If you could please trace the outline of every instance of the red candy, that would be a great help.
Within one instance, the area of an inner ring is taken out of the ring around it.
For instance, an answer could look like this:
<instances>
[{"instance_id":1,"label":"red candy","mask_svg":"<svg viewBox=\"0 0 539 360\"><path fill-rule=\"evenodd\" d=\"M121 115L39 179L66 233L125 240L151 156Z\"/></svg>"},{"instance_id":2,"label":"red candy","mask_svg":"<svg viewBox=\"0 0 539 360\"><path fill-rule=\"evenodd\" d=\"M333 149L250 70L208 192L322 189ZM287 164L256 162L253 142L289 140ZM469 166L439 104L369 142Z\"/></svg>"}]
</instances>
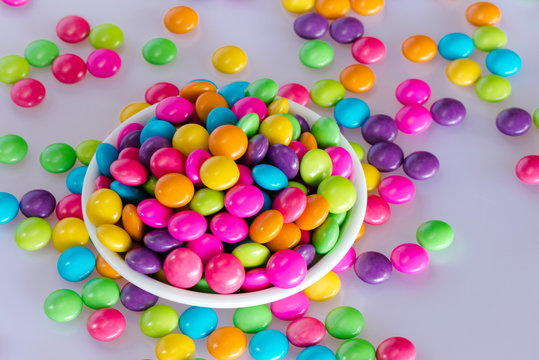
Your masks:
<instances>
[{"instance_id":1,"label":"red candy","mask_svg":"<svg viewBox=\"0 0 539 360\"><path fill-rule=\"evenodd\" d=\"M82 206L81 199L81 194L70 194L58 201L55 212L58 219L61 220L68 217L75 217L83 220Z\"/></svg>"},{"instance_id":2,"label":"red candy","mask_svg":"<svg viewBox=\"0 0 539 360\"><path fill-rule=\"evenodd\" d=\"M515 170L517 177L523 182L529 184L539 184L539 155L529 155L520 159L517 164Z\"/></svg>"},{"instance_id":3,"label":"red candy","mask_svg":"<svg viewBox=\"0 0 539 360\"><path fill-rule=\"evenodd\" d=\"M416 360L416 351L415 347L412 342L405 338L401 337L392 337L383 341L378 347L376 351L376 360Z\"/></svg>"},{"instance_id":4,"label":"red candy","mask_svg":"<svg viewBox=\"0 0 539 360\"><path fill-rule=\"evenodd\" d=\"M379 196L375 195L369 195L367 199L367 206L364 221L365 223L373 225L379 225L383 224L389 220L391 213L390 208L388 204L384 199Z\"/></svg>"},{"instance_id":5,"label":"red candy","mask_svg":"<svg viewBox=\"0 0 539 360\"><path fill-rule=\"evenodd\" d=\"M27 108L36 106L40 104L43 100L45 96L46 92L45 88L41 82L37 80L29 78L25 78L18 81L13 85L10 91L10 95L12 100L16 105Z\"/></svg>"},{"instance_id":6,"label":"red candy","mask_svg":"<svg viewBox=\"0 0 539 360\"><path fill-rule=\"evenodd\" d=\"M88 22L83 18L79 16L71 15L73 16L67 16L63 18L57 23L56 28L56 33L59 38L65 42L70 43L76 43L81 41L88 37L90 30L90 26Z\"/></svg>"},{"instance_id":7,"label":"red candy","mask_svg":"<svg viewBox=\"0 0 539 360\"><path fill-rule=\"evenodd\" d=\"M154 84L147 89L145 93L145 101L149 104L154 104L159 102L169 97L174 97L179 95L179 91L178 87L171 83L165 82L160 82L155 84Z\"/></svg>"},{"instance_id":8,"label":"red candy","mask_svg":"<svg viewBox=\"0 0 539 360\"><path fill-rule=\"evenodd\" d=\"M80 81L85 77L87 68L85 63L83 59L76 55L67 53L59 56L53 61L51 68L53 74L57 80L63 83L70 84L76 83Z\"/></svg>"}]
</instances>

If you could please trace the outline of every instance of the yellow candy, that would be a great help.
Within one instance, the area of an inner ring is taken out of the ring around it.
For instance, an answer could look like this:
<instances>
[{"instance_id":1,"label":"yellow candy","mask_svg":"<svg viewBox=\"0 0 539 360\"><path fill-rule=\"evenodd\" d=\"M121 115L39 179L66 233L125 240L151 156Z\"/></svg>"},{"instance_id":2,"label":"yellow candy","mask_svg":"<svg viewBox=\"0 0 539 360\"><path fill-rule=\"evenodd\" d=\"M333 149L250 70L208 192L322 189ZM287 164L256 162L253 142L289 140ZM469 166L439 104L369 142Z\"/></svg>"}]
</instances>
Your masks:
<instances>
[{"instance_id":1,"label":"yellow candy","mask_svg":"<svg viewBox=\"0 0 539 360\"><path fill-rule=\"evenodd\" d=\"M468 86L474 84L478 80L481 75L481 68L474 60L468 59L457 59L449 63L446 69L446 75L450 81L457 85L464 86Z\"/></svg>"},{"instance_id":2,"label":"yellow candy","mask_svg":"<svg viewBox=\"0 0 539 360\"><path fill-rule=\"evenodd\" d=\"M195 344L192 339L185 335L173 333L165 336L158 341L155 352L158 360L185 360L190 359L193 355L195 351Z\"/></svg>"},{"instance_id":3,"label":"yellow candy","mask_svg":"<svg viewBox=\"0 0 539 360\"><path fill-rule=\"evenodd\" d=\"M307 12L312 9L313 9L315 2L315 0L281 0L283 7L287 10L293 13L303 13Z\"/></svg>"},{"instance_id":4,"label":"yellow candy","mask_svg":"<svg viewBox=\"0 0 539 360\"><path fill-rule=\"evenodd\" d=\"M150 104L143 102L137 102L126 105L123 109L120 114L120 121L123 122L135 114L146 108L150 106Z\"/></svg>"},{"instance_id":5,"label":"yellow candy","mask_svg":"<svg viewBox=\"0 0 539 360\"><path fill-rule=\"evenodd\" d=\"M341 282L339 276L331 271L323 277L312 285L303 290L304 294L311 300L316 301L326 301L331 299L336 296L339 291L341 286Z\"/></svg>"},{"instance_id":6,"label":"yellow candy","mask_svg":"<svg viewBox=\"0 0 539 360\"><path fill-rule=\"evenodd\" d=\"M186 124L177 129L172 140L172 146L183 153L186 157L193 151L197 149L209 150L208 145L209 132L202 126L197 124Z\"/></svg>"},{"instance_id":7,"label":"yellow candy","mask_svg":"<svg viewBox=\"0 0 539 360\"><path fill-rule=\"evenodd\" d=\"M237 164L231 159L225 156L214 156L203 163L200 170L201 182L207 187L214 190L225 190L235 185L239 178L239 170Z\"/></svg>"},{"instance_id":8,"label":"yellow candy","mask_svg":"<svg viewBox=\"0 0 539 360\"><path fill-rule=\"evenodd\" d=\"M78 218L68 217L59 221L54 227L52 233L52 242L54 246L58 251L62 252L69 248L76 246L85 246L90 238L86 227L83 221Z\"/></svg>"},{"instance_id":9,"label":"yellow candy","mask_svg":"<svg viewBox=\"0 0 539 360\"><path fill-rule=\"evenodd\" d=\"M378 186L381 180L381 175L377 168L371 165L366 163L361 163L364 173L366 179L367 191L370 192L376 189Z\"/></svg>"},{"instance_id":10,"label":"yellow candy","mask_svg":"<svg viewBox=\"0 0 539 360\"><path fill-rule=\"evenodd\" d=\"M288 99L284 98L279 98L281 99L275 99L268 107L268 114L270 115L282 113L288 113L289 111L289 104Z\"/></svg>"},{"instance_id":11,"label":"yellow candy","mask_svg":"<svg viewBox=\"0 0 539 360\"><path fill-rule=\"evenodd\" d=\"M259 133L265 135L268 139L270 146L277 144L282 144L287 145L291 142L293 134L293 128L291 122L285 116L281 115L270 115L260 124Z\"/></svg>"},{"instance_id":12,"label":"yellow candy","mask_svg":"<svg viewBox=\"0 0 539 360\"><path fill-rule=\"evenodd\" d=\"M235 46L224 46L218 49L213 53L212 58L212 62L215 68L222 73L226 73L230 74L239 72L246 66L247 62L247 56L245 52L240 48Z\"/></svg>"},{"instance_id":13,"label":"yellow candy","mask_svg":"<svg viewBox=\"0 0 539 360\"><path fill-rule=\"evenodd\" d=\"M97 226L104 224L113 224L120 220L122 209L122 201L119 195L111 189L100 189L90 196L86 205L87 216L91 223Z\"/></svg>"},{"instance_id":14,"label":"yellow candy","mask_svg":"<svg viewBox=\"0 0 539 360\"><path fill-rule=\"evenodd\" d=\"M104 246L113 251L118 252L125 252L131 248L132 242L131 238L127 232L122 228L118 226L110 224L104 224L97 227L96 232L97 237Z\"/></svg>"}]
</instances>

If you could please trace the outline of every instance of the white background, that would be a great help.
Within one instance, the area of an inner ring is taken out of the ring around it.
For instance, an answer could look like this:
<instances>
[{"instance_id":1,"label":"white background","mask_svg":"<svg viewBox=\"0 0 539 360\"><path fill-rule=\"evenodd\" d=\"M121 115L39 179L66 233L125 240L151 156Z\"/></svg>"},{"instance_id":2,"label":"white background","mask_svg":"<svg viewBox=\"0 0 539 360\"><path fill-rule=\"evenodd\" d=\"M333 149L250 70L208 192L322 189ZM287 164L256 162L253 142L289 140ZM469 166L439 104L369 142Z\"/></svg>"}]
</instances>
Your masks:
<instances>
[{"instance_id":1,"label":"white background","mask_svg":"<svg viewBox=\"0 0 539 360\"><path fill-rule=\"evenodd\" d=\"M381 14L362 18L368 35L377 36L387 44L388 56L383 62L372 66L378 80L372 90L359 96L370 104L372 113L395 114L399 107L393 93L398 82L415 76L432 84L432 101L447 96L458 98L467 106L468 116L462 124L448 129L435 124L420 136L399 134L397 141L406 153L426 149L440 157L441 171L431 180L416 183L418 196L409 204L393 206L390 222L380 227L367 226L366 236L356 245L356 251L378 250L388 255L397 244L415 241L415 229L426 220L443 219L453 226L456 236L451 248L431 255L430 267L418 276L395 273L388 283L373 287L359 281L351 270L342 276L343 288L337 297L326 303L312 304L308 314L323 320L329 310L341 304L355 306L365 314L365 330L359 335L376 345L389 336L405 336L416 344L419 359L535 359L539 316L537 211L539 188L520 183L514 173L514 165L524 155L538 153L539 130L534 127L522 137L512 138L499 133L494 123L498 111L515 105L531 112L538 106L539 61L537 16L539 8L538 0L498 0L503 15L499 25L508 33L508 47L518 52L524 61L522 71L510 79L514 93L502 104L489 104L478 99L472 87L463 89L452 84L445 78L446 61L439 56L425 65L406 61L400 51L400 43L411 34L427 34L437 41L448 32L464 32L471 35L474 29L464 18L465 8L473 1L455 0L390 0ZM92 49L88 41L73 45L60 42L55 35L55 24L63 15L80 14L93 25L110 22L121 26L126 38L119 51L124 63L119 73L112 79L87 78L75 85L64 85L54 79L49 69L31 69L30 76L41 80L48 90L45 102L33 109L20 109L9 100L9 86L0 83L0 134L15 133L24 136L30 145L27 157L20 164L0 166L0 190L19 196L32 189L45 187L59 199L67 194L64 175L47 174L39 165L39 153L48 143L65 142L75 146L84 139L101 139L119 123L118 114L125 104L142 100L146 88L157 81L170 81L181 86L192 78L207 77L222 85L232 81L271 77L281 84L298 81L308 87L321 78L337 79L342 68L354 63L349 45L337 44L327 37L337 53L333 64L319 71L301 66L296 54L303 42L291 29L295 15L286 12L276 0L126 1L31 0L24 8L11 8L0 3L0 55L22 54L28 42L43 38L58 42L62 53L72 52L86 58ZM56 324L44 316L42 302L51 291L65 287L80 291L82 284L65 283L56 272L57 251L50 244L38 252L25 252L14 245L13 232L22 215L10 224L0 226L0 264L4 279L0 291L0 359L155 359L154 348L157 340L145 337L138 328L139 314L124 310L121 304L116 305L127 317L127 329L119 340L102 344L89 337L85 327L90 311L86 307L80 317L68 324ZM228 43L242 47L250 57L247 69L236 75L220 75L211 65L211 53L217 48ZM191 5L201 15L198 27L191 34L177 35L167 32L161 20L167 8L181 4ZM166 37L175 42L179 50L177 60L160 68L146 63L140 52L145 42L154 37ZM219 325L231 324L232 311L219 311ZM197 341L196 356L209 358L203 341ZM347 130L348 138L364 144L359 130ZM477 51L471 56L484 67L485 54ZM335 350L339 343L327 336L323 343ZM271 327L284 330L287 323L275 320ZM299 350L292 346L287 358L294 359ZM180 313L185 306L173 305Z\"/></svg>"}]
</instances>

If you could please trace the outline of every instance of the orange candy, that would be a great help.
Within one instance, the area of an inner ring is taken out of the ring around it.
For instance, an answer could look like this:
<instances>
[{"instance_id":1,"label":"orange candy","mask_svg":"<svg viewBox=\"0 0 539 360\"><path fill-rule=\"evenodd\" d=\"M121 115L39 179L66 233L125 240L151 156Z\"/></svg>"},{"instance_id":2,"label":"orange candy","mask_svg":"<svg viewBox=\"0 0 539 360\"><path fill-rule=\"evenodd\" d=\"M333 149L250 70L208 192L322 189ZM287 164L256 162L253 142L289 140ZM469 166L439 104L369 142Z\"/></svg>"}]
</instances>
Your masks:
<instances>
[{"instance_id":1,"label":"orange candy","mask_svg":"<svg viewBox=\"0 0 539 360\"><path fill-rule=\"evenodd\" d=\"M164 24L167 29L172 32L177 34L181 34L189 32L193 30L197 26L198 22L198 15L192 8L185 6L177 6L170 9L165 13L164 18Z\"/></svg>"},{"instance_id":2,"label":"orange candy","mask_svg":"<svg viewBox=\"0 0 539 360\"><path fill-rule=\"evenodd\" d=\"M285 249L290 249L297 245L301 238L301 231L297 225L293 223L285 223L282 228L278 235L274 239L264 245L273 252Z\"/></svg>"},{"instance_id":3,"label":"orange candy","mask_svg":"<svg viewBox=\"0 0 539 360\"><path fill-rule=\"evenodd\" d=\"M258 243L266 243L271 241L277 237L281 231L283 227L283 223L284 219L282 214L278 210L270 209L259 214L251 224L249 230L249 235L252 241Z\"/></svg>"},{"instance_id":4,"label":"orange candy","mask_svg":"<svg viewBox=\"0 0 539 360\"><path fill-rule=\"evenodd\" d=\"M195 103L198 97L202 94L209 91L216 92L216 87L212 83L205 81L194 81L187 84L182 87L180 91L179 96L184 98L191 102L191 103Z\"/></svg>"},{"instance_id":5,"label":"orange candy","mask_svg":"<svg viewBox=\"0 0 539 360\"><path fill-rule=\"evenodd\" d=\"M95 267L98 273L104 277L106 277L112 279L120 279L122 278L120 274L115 271L101 256L102 255L98 255L96 261L96 265Z\"/></svg>"},{"instance_id":6,"label":"orange candy","mask_svg":"<svg viewBox=\"0 0 539 360\"><path fill-rule=\"evenodd\" d=\"M350 0L316 0L315 4L315 8L316 12L328 19L336 19L345 16L349 11L351 7Z\"/></svg>"},{"instance_id":7,"label":"orange candy","mask_svg":"<svg viewBox=\"0 0 539 360\"><path fill-rule=\"evenodd\" d=\"M370 16L368 15L373 15L379 13L383 9L384 5L384 0L351 0L351 4L352 10L361 15Z\"/></svg>"},{"instance_id":8,"label":"orange candy","mask_svg":"<svg viewBox=\"0 0 539 360\"><path fill-rule=\"evenodd\" d=\"M246 152L248 144L248 139L246 134L238 127L234 125L223 125L216 128L209 136L209 151L215 156L225 156L233 160L237 160Z\"/></svg>"},{"instance_id":9,"label":"orange candy","mask_svg":"<svg viewBox=\"0 0 539 360\"><path fill-rule=\"evenodd\" d=\"M429 37L424 35L413 35L404 40L401 49L404 56L409 60L415 62L426 62L434 58L437 53L437 46L436 42Z\"/></svg>"},{"instance_id":10,"label":"orange candy","mask_svg":"<svg viewBox=\"0 0 539 360\"><path fill-rule=\"evenodd\" d=\"M365 230L365 226L363 222L361 226L361 227L355 240L356 241L357 241L363 237Z\"/></svg>"},{"instance_id":11,"label":"orange candy","mask_svg":"<svg viewBox=\"0 0 539 360\"><path fill-rule=\"evenodd\" d=\"M214 108L219 107L224 107L229 108L228 104L224 97L217 93L212 91L207 92L203 93L197 98L195 105L196 114L201 121L205 122L208 115Z\"/></svg>"},{"instance_id":12,"label":"orange candy","mask_svg":"<svg viewBox=\"0 0 539 360\"><path fill-rule=\"evenodd\" d=\"M295 222L298 227L302 230L312 230L316 228L324 222L327 217L329 213L329 204L327 200L323 195L314 194L307 196L307 204L305 209L303 213Z\"/></svg>"},{"instance_id":13,"label":"orange candy","mask_svg":"<svg viewBox=\"0 0 539 360\"><path fill-rule=\"evenodd\" d=\"M137 207L132 204L128 204L123 208L122 215L122 224L125 229L134 241L142 241L145 233L145 225L140 218L137 213Z\"/></svg>"},{"instance_id":14,"label":"orange candy","mask_svg":"<svg viewBox=\"0 0 539 360\"><path fill-rule=\"evenodd\" d=\"M182 174L176 173L170 173L164 175L158 179L155 185L155 198L162 204L171 208L179 208L188 204L194 196L194 186L188 177Z\"/></svg>"},{"instance_id":15,"label":"orange candy","mask_svg":"<svg viewBox=\"0 0 539 360\"><path fill-rule=\"evenodd\" d=\"M499 8L495 5L489 2L477 2L470 5L466 10L466 17L469 23L476 26L494 25L500 21L501 17L501 12Z\"/></svg>"},{"instance_id":16,"label":"orange candy","mask_svg":"<svg viewBox=\"0 0 539 360\"><path fill-rule=\"evenodd\" d=\"M240 357L246 349L247 345L247 340L245 334L238 328L231 326L225 326L215 330L208 336L207 343L207 347L209 354L218 360L231 360Z\"/></svg>"},{"instance_id":17,"label":"orange candy","mask_svg":"<svg viewBox=\"0 0 539 360\"><path fill-rule=\"evenodd\" d=\"M375 76L372 70L368 67L364 65L360 64L355 64L347 67L342 70L340 74L340 81L347 91L356 93L360 93L365 92L372 88L375 82Z\"/></svg>"},{"instance_id":18,"label":"orange candy","mask_svg":"<svg viewBox=\"0 0 539 360\"><path fill-rule=\"evenodd\" d=\"M319 148L317 146L317 142L313 134L309 132L303 132L300 136L299 141L306 147L307 151L308 151Z\"/></svg>"}]
</instances>

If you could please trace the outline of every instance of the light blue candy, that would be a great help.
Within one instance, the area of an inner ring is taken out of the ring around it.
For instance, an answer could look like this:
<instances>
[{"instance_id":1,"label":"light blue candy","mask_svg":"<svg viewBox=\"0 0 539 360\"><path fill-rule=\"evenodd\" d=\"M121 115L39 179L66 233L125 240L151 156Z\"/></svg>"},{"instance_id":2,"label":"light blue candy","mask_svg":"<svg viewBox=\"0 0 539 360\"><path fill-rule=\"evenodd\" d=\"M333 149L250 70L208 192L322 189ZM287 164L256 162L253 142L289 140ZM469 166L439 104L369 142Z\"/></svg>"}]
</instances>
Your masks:
<instances>
[{"instance_id":1,"label":"light blue candy","mask_svg":"<svg viewBox=\"0 0 539 360\"><path fill-rule=\"evenodd\" d=\"M306 348L300 352L296 359L299 360L335 360L336 358L335 354L328 348L324 346L320 345L315 345Z\"/></svg>"},{"instance_id":2,"label":"light blue candy","mask_svg":"<svg viewBox=\"0 0 539 360\"><path fill-rule=\"evenodd\" d=\"M137 203L145 199L146 199L147 195L143 189L139 187L126 185L121 183L117 181L113 181L110 186L110 189L116 192L120 196L122 200L124 200L129 203Z\"/></svg>"},{"instance_id":3,"label":"light blue candy","mask_svg":"<svg viewBox=\"0 0 539 360\"><path fill-rule=\"evenodd\" d=\"M97 147L95 156L98 168L102 175L109 177L112 177L110 170L110 167L113 162L118 159L119 152L113 145L106 143L102 143Z\"/></svg>"},{"instance_id":4,"label":"light blue candy","mask_svg":"<svg viewBox=\"0 0 539 360\"><path fill-rule=\"evenodd\" d=\"M271 329L266 329L255 334L251 339L249 343L249 352L254 360L278 360L285 357L289 349L289 343L287 337L279 331Z\"/></svg>"},{"instance_id":5,"label":"light blue candy","mask_svg":"<svg viewBox=\"0 0 539 360\"><path fill-rule=\"evenodd\" d=\"M224 97L230 107L231 107L239 100L245 96L245 91L250 84L249 82L243 81L236 81L238 82L233 82L224 86L216 92Z\"/></svg>"},{"instance_id":6,"label":"light blue candy","mask_svg":"<svg viewBox=\"0 0 539 360\"><path fill-rule=\"evenodd\" d=\"M216 83L210 80L202 78L197 78L199 79L194 79L188 82L189 83L191 83L197 81L201 81L208 82L214 85L216 88L217 89L218 87Z\"/></svg>"},{"instance_id":7,"label":"light blue candy","mask_svg":"<svg viewBox=\"0 0 539 360\"><path fill-rule=\"evenodd\" d=\"M515 74L520 71L522 65L522 61L519 55L513 51L508 49L497 49L490 51L486 58L486 65L488 70L492 73L500 76L507 77Z\"/></svg>"},{"instance_id":8,"label":"light blue candy","mask_svg":"<svg viewBox=\"0 0 539 360\"><path fill-rule=\"evenodd\" d=\"M357 128L363 125L370 116L370 110L367 104L363 100L355 98L348 98L339 101L336 105L334 109L334 117L337 123L342 126L348 128Z\"/></svg>"},{"instance_id":9,"label":"light blue candy","mask_svg":"<svg viewBox=\"0 0 539 360\"><path fill-rule=\"evenodd\" d=\"M280 190L284 188L288 185L288 180L286 176L283 171L276 167L272 165L264 164L260 164L253 167L252 171L252 175L255 182L261 187L266 190L275 191Z\"/></svg>"},{"instance_id":10,"label":"light blue candy","mask_svg":"<svg viewBox=\"0 0 539 360\"><path fill-rule=\"evenodd\" d=\"M57 264L57 269L60 276L64 279L71 282L77 282L86 279L92 272L96 263L95 257L91 250L83 246L76 246L68 249L63 252L58 259Z\"/></svg>"},{"instance_id":11,"label":"light blue candy","mask_svg":"<svg viewBox=\"0 0 539 360\"><path fill-rule=\"evenodd\" d=\"M81 194L84 180L88 167L86 166L80 166L70 171L66 178L66 185L69 191L74 194Z\"/></svg>"},{"instance_id":12,"label":"light blue candy","mask_svg":"<svg viewBox=\"0 0 539 360\"><path fill-rule=\"evenodd\" d=\"M170 122L161 120L154 120L147 123L145 127L142 130L140 134L140 142L141 144L149 138L155 136L160 136L165 138L171 142L176 130L176 128Z\"/></svg>"},{"instance_id":13,"label":"light blue candy","mask_svg":"<svg viewBox=\"0 0 539 360\"><path fill-rule=\"evenodd\" d=\"M5 192L0 192L0 224L4 224L8 223L14 219L17 215L19 210L19 203L16 197L9 193Z\"/></svg>"},{"instance_id":14,"label":"light blue candy","mask_svg":"<svg viewBox=\"0 0 539 360\"><path fill-rule=\"evenodd\" d=\"M472 39L468 35L461 33L456 32L448 34L441 38L438 44L438 50L441 56L446 59L451 61L454 60L469 57L472 53L474 49L474 44Z\"/></svg>"},{"instance_id":15,"label":"light blue candy","mask_svg":"<svg viewBox=\"0 0 539 360\"><path fill-rule=\"evenodd\" d=\"M235 125L238 121L236 115L229 109L225 107L217 107L210 111L207 117L206 122L206 128L209 134L218 127L224 125Z\"/></svg>"},{"instance_id":16,"label":"light blue candy","mask_svg":"<svg viewBox=\"0 0 539 360\"><path fill-rule=\"evenodd\" d=\"M200 339L206 337L217 328L218 318L214 309L194 306L185 310L181 315L179 319L179 327L181 332L191 338L196 339Z\"/></svg>"}]
</instances>

